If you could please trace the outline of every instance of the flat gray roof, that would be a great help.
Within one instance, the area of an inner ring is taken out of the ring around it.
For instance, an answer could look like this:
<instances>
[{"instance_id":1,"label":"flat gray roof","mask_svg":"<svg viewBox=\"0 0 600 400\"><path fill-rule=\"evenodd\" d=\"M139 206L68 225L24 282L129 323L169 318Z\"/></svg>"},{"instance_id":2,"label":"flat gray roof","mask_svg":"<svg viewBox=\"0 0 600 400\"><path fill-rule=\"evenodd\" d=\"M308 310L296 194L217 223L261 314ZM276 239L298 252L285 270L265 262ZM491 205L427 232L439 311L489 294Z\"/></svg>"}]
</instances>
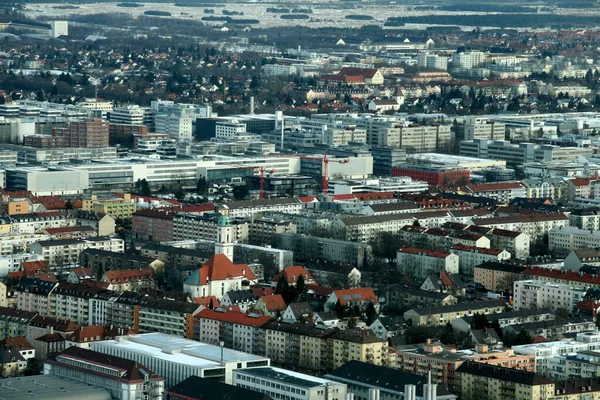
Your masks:
<instances>
[{"instance_id":1,"label":"flat gray roof","mask_svg":"<svg viewBox=\"0 0 600 400\"><path fill-rule=\"evenodd\" d=\"M89 385L49 375L35 375L37 376L20 377L4 379L0 380L0 400L22 400L36 398L47 400L111 400L112 398L110 394L107 390Z\"/></svg>"}]
</instances>

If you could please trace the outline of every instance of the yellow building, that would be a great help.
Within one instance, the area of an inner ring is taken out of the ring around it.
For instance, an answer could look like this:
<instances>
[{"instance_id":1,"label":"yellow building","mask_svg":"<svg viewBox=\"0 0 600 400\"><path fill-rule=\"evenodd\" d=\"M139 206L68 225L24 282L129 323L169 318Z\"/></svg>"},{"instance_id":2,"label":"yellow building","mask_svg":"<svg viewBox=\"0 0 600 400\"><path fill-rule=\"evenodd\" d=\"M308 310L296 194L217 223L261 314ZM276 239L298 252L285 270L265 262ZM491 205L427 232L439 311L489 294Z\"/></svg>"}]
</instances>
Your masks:
<instances>
[{"instance_id":1,"label":"yellow building","mask_svg":"<svg viewBox=\"0 0 600 400\"><path fill-rule=\"evenodd\" d=\"M8 201L8 211L7 209L9 215L21 215L30 214L32 211L32 206L30 200L25 198L20 199L12 199Z\"/></svg>"},{"instance_id":2,"label":"yellow building","mask_svg":"<svg viewBox=\"0 0 600 400\"><path fill-rule=\"evenodd\" d=\"M389 356L387 341L379 338L374 335L371 330L349 329L348 330L338 331L333 334L329 339L329 348L332 349L330 361L330 369L335 369L340 367L349 361L355 360L377 365L387 365Z\"/></svg>"},{"instance_id":3,"label":"yellow building","mask_svg":"<svg viewBox=\"0 0 600 400\"><path fill-rule=\"evenodd\" d=\"M543 400L555 398L555 383L542 375L531 372L501 367L477 362L467 361L460 366L456 372L457 390L460 394L460 398L464 400L470 399L485 400L503 400L507 399L524 400Z\"/></svg>"},{"instance_id":4,"label":"yellow building","mask_svg":"<svg viewBox=\"0 0 600 400\"><path fill-rule=\"evenodd\" d=\"M417 308L409 310L404 313L405 320L410 320L414 326L423 325L440 325L442 326L458 318L472 316L477 313L482 314L487 314L503 312L505 308L505 304L498 300L487 301L455 304L456 305Z\"/></svg>"},{"instance_id":5,"label":"yellow building","mask_svg":"<svg viewBox=\"0 0 600 400\"><path fill-rule=\"evenodd\" d=\"M555 396L553 400L580 400L584 399L589 400L600 400L600 378L596 377L594 378L576 379L565 381L560 381L555 384Z\"/></svg>"},{"instance_id":6,"label":"yellow building","mask_svg":"<svg viewBox=\"0 0 600 400\"><path fill-rule=\"evenodd\" d=\"M136 212L136 203L131 201L131 194L124 194L123 198L98 199L95 195L92 196L91 207L91 211L98 213L102 213L110 215L114 219L132 219L132 214Z\"/></svg>"}]
</instances>

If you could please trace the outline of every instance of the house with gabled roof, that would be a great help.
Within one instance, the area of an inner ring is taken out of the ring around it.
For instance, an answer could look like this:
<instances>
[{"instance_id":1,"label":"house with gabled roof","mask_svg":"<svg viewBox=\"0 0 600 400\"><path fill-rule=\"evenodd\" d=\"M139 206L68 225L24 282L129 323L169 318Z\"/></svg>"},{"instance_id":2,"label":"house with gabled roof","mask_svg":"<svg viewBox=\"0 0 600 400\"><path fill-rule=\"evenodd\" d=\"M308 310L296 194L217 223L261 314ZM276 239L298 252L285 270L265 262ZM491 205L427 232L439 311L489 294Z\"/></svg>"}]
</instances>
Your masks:
<instances>
[{"instance_id":1,"label":"house with gabled roof","mask_svg":"<svg viewBox=\"0 0 600 400\"><path fill-rule=\"evenodd\" d=\"M215 254L204 264L193 272L184 282L184 292L190 294L192 298L210 296L214 296L220 301L226 293L232 290L238 290L248 288L256 279L255 275L249 267L245 264L235 264L224 254Z\"/></svg>"},{"instance_id":2,"label":"house with gabled roof","mask_svg":"<svg viewBox=\"0 0 600 400\"><path fill-rule=\"evenodd\" d=\"M377 297L371 287L365 287L361 288L357 288L334 290L330 295L325 303L324 307L325 311L331 311L335 308L338 301L342 307L351 307L358 306L362 309L366 308L368 303L373 303L377 312L379 309L379 302Z\"/></svg>"}]
</instances>

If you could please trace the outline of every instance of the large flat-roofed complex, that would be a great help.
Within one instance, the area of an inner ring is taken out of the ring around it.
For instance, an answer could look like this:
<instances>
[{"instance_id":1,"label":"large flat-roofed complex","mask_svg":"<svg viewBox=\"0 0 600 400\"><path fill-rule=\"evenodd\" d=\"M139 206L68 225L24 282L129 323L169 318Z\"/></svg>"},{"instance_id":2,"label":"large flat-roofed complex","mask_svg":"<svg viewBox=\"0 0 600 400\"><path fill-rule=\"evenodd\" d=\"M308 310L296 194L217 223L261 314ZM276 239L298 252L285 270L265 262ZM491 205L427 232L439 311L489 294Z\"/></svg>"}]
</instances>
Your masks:
<instances>
[{"instance_id":1,"label":"large flat-roofed complex","mask_svg":"<svg viewBox=\"0 0 600 400\"><path fill-rule=\"evenodd\" d=\"M148 333L135 335L121 336L114 340L96 342L92 344L92 350L136 361L151 369L155 373L165 378L165 386L168 388L177 384L192 375L220 380L232 384L234 370L252 367L270 366L269 358L254 355L161 333Z\"/></svg>"}]
</instances>

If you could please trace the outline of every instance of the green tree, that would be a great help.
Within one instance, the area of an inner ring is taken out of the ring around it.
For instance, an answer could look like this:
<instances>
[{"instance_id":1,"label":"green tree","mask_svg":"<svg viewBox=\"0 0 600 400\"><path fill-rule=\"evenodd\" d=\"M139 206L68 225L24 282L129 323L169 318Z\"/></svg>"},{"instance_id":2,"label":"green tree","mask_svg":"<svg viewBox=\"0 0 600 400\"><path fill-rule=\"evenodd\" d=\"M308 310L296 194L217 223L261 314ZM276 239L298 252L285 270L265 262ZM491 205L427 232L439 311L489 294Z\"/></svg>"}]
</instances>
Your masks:
<instances>
[{"instance_id":1,"label":"green tree","mask_svg":"<svg viewBox=\"0 0 600 400\"><path fill-rule=\"evenodd\" d=\"M357 324L357 319L354 317L353 317L349 319L348 323L348 327L349 329L356 328Z\"/></svg>"},{"instance_id":2,"label":"green tree","mask_svg":"<svg viewBox=\"0 0 600 400\"><path fill-rule=\"evenodd\" d=\"M206 178L202 176L198 179L196 187L196 192L201 195L207 195L208 185Z\"/></svg>"},{"instance_id":3,"label":"green tree","mask_svg":"<svg viewBox=\"0 0 600 400\"><path fill-rule=\"evenodd\" d=\"M530 344L534 341L533 340L530 334L527 330L523 329L521 329L518 333L515 339L514 344L515 345L521 345Z\"/></svg>"},{"instance_id":4,"label":"green tree","mask_svg":"<svg viewBox=\"0 0 600 400\"><path fill-rule=\"evenodd\" d=\"M248 187L244 185L238 185L233 188L232 193L235 199L238 200L242 200L248 197L249 191Z\"/></svg>"},{"instance_id":5,"label":"green tree","mask_svg":"<svg viewBox=\"0 0 600 400\"><path fill-rule=\"evenodd\" d=\"M297 297L295 301L302 302L306 301L306 292L307 290L304 278L305 277L301 274L300 274L296 283L296 293Z\"/></svg>"},{"instance_id":6,"label":"green tree","mask_svg":"<svg viewBox=\"0 0 600 400\"><path fill-rule=\"evenodd\" d=\"M488 327L489 326L489 322L485 314L483 314L475 313L472 318L471 327L472 329L477 330L484 329Z\"/></svg>"},{"instance_id":7,"label":"green tree","mask_svg":"<svg viewBox=\"0 0 600 400\"><path fill-rule=\"evenodd\" d=\"M334 310L337 314L339 318L343 318L346 316L347 312L347 311L346 307L342 306L339 300L338 300L334 307Z\"/></svg>"},{"instance_id":8,"label":"green tree","mask_svg":"<svg viewBox=\"0 0 600 400\"><path fill-rule=\"evenodd\" d=\"M566 320L570 318L570 314L569 310L563 307L560 307L555 310L555 314L556 320L561 321L562 321Z\"/></svg>"},{"instance_id":9,"label":"green tree","mask_svg":"<svg viewBox=\"0 0 600 400\"><path fill-rule=\"evenodd\" d=\"M141 196L148 197L152 196L152 192L146 179L145 178L143 179L138 179L135 184L136 193Z\"/></svg>"},{"instance_id":10,"label":"green tree","mask_svg":"<svg viewBox=\"0 0 600 400\"><path fill-rule=\"evenodd\" d=\"M366 309L366 324L369 326L374 322L377 320L378 316L377 312L373 303L374 302L369 302Z\"/></svg>"},{"instance_id":11,"label":"green tree","mask_svg":"<svg viewBox=\"0 0 600 400\"><path fill-rule=\"evenodd\" d=\"M440 334L439 340L444 344L448 345L451 344L456 344L456 339L454 329L451 324L450 322L447 322L445 326L443 328Z\"/></svg>"}]
</instances>

